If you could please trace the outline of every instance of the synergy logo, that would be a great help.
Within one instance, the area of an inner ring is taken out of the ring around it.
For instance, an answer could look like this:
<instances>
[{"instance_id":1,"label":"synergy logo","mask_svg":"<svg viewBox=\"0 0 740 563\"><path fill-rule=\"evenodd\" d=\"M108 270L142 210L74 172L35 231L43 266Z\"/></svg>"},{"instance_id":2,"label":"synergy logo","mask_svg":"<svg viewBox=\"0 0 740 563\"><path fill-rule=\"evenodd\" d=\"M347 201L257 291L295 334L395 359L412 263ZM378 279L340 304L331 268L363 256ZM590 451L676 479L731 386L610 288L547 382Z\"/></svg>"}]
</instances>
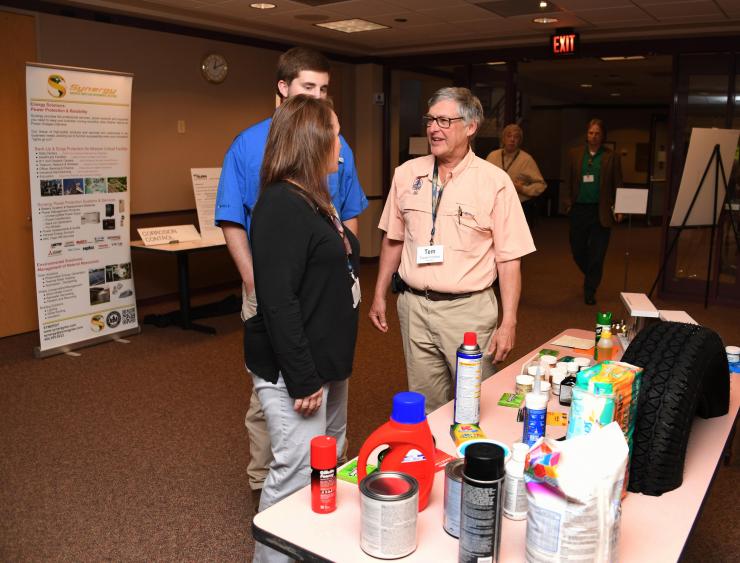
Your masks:
<instances>
[{"instance_id":1,"label":"synergy logo","mask_svg":"<svg viewBox=\"0 0 740 563\"><path fill-rule=\"evenodd\" d=\"M65 79L61 75L55 74L51 74L48 79L48 83L49 87L48 92L52 97L61 98L65 96L67 92L67 89L65 83Z\"/></svg>"},{"instance_id":2,"label":"synergy logo","mask_svg":"<svg viewBox=\"0 0 740 563\"><path fill-rule=\"evenodd\" d=\"M98 332L102 331L105 327L105 322L102 314L95 314L90 320L90 327L93 332Z\"/></svg>"}]
</instances>

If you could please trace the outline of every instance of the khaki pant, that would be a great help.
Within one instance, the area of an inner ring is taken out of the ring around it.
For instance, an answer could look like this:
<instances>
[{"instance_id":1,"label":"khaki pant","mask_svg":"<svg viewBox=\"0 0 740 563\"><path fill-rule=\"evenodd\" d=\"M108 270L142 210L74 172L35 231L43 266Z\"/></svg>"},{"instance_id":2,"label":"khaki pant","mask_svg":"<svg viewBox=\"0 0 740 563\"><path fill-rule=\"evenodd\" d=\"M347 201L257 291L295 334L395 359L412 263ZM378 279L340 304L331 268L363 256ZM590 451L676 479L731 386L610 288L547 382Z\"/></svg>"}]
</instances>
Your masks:
<instances>
[{"instance_id":1,"label":"khaki pant","mask_svg":"<svg viewBox=\"0 0 740 563\"><path fill-rule=\"evenodd\" d=\"M253 386L248 409L245 419L245 425L248 433L250 457L247 469L247 473L250 487L253 490L261 489L268 473L269 466L273 459L271 450L270 437L267 427L264 414L256 392ZM241 317L244 322L256 314L257 306L256 295L253 291L249 296L242 288L242 308Z\"/></svg>"},{"instance_id":2,"label":"khaki pant","mask_svg":"<svg viewBox=\"0 0 740 563\"><path fill-rule=\"evenodd\" d=\"M430 413L453 398L457 348L462 344L464 332L477 332L478 344L483 352L482 373L483 380L489 377L496 371L491 356L486 353L497 325L498 307L494 291L490 288L466 298L449 301L431 301L408 291L398 296L397 305L406 364L409 390L424 394L426 399L426 412Z\"/></svg>"}]
</instances>

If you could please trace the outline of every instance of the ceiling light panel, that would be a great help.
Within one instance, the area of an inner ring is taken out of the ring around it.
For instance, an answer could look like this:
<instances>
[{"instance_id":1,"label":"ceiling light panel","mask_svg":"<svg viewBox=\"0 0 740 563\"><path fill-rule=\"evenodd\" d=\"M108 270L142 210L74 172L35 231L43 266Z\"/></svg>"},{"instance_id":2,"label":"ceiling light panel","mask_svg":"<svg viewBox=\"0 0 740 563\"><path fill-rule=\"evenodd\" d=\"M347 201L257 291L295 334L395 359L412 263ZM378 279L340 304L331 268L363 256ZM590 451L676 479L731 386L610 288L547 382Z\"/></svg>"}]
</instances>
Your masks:
<instances>
[{"instance_id":1,"label":"ceiling light panel","mask_svg":"<svg viewBox=\"0 0 740 563\"><path fill-rule=\"evenodd\" d=\"M350 19L346 20L341 20L316 24L313 25L345 33L355 33L379 30L382 29L388 29L388 26L383 25L360 19Z\"/></svg>"}]
</instances>

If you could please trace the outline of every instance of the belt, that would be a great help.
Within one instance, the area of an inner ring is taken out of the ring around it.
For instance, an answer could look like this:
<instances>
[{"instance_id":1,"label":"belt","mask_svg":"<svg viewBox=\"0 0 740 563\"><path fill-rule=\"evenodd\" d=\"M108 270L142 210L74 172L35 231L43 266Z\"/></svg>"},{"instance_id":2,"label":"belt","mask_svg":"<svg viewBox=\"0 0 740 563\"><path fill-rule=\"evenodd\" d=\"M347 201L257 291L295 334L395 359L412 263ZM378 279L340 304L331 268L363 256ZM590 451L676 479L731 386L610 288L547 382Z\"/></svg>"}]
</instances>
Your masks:
<instances>
[{"instance_id":1,"label":"belt","mask_svg":"<svg viewBox=\"0 0 740 563\"><path fill-rule=\"evenodd\" d=\"M447 293L430 290L420 290L407 286L407 290L416 295L424 297L431 301L449 301L471 297L473 294L472 292L464 293Z\"/></svg>"}]
</instances>

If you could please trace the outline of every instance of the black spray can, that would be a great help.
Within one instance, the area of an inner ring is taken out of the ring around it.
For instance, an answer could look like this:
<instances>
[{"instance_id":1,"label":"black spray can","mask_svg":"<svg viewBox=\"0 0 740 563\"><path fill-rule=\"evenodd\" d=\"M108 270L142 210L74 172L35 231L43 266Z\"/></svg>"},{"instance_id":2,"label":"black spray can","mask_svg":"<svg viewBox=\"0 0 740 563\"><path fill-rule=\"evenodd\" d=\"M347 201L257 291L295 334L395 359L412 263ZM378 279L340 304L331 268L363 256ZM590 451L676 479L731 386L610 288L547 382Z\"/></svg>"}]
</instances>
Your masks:
<instances>
[{"instance_id":1,"label":"black spray can","mask_svg":"<svg viewBox=\"0 0 740 563\"><path fill-rule=\"evenodd\" d=\"M504 466L505 452L500 446L488 443L476 443L469 446L465 451L465 461L462 478L459 551L458 562L463 563L476 563L483 561L494 563L499 560L502 517L503 493L505 470Z\"/></svg>"}]
</instances>

